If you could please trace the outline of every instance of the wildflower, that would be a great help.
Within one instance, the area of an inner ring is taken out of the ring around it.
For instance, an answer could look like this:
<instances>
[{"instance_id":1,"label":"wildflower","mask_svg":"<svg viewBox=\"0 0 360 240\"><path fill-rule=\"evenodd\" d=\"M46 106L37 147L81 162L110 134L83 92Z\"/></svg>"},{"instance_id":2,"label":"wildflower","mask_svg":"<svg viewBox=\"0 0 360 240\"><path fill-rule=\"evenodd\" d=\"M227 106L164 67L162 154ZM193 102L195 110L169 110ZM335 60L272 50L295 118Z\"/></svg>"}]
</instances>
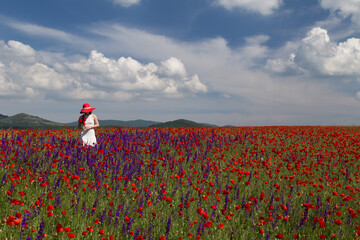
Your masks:
<instances>
[{"instance_id":1,"label":"wildflower","mask_svg":"<svg viewBox=\"0 0 360 240\"><path fill-rule=\"evenodd\" d=\"M337 225L341 225L342 223L343 222L337 219L333 222Z\"/></svg>"},{"instance_id":2,"label":"wildflower","mask_svg":"<svg viewBox=\"0 0 360 240\"><path fill-rule=\"evenodd\" d=\"M86 229L88 232L92 232L93 230L93 226L89 226L91 227L87 227Z\"/></svg>"},{"instance_id":3,"label":"wildflower","mask_svg":"<svg viewBox=\"0 0 360 240\"><path fill-rule=\"evenodd\" d=\"M15 216L16 218L20 219L22 216L23 215L19 212L17 212Z\"/></svg>"},{"instance_id":4,"label":"wildflower","mask_svg":"<svg viewBox=\"0 0 360 240\"><path fill-rule=\"evenodd\" d=\"M68 233L68 237L71 238L75 238L76 236L76 235L72 233Z\"/></svg>"},{"instance_id":5,"label":"wildflower","mask_svg":"<svg viewBox=\"0 0 360 240\"><path fill-rule=\"evenodd\" d=\"M14 222L15 225L19 225L21 223L21 219L15 219Z\"/></svg>"},{"instance_id":6,"label":"wildflower","mask_svg":"<svg viewBox=\"0 0 360 240\"><path fill-rule=\"evenodd\" d=\"M204 225L205 228L210 228L212 224L212 221L208 221L210 222L206 222Z\"/></svg>"},{"instance_id":7,"label":"wildflower","mask_svg":"<svg viewBox=\"0 0 360 240\"><path fill-rule=\"evenodd\" d=\"M57 224L56 229L57 232L62 232L63 231L63 227L62 224Z\"/></svg>"},{"instance_id":8,"label":"wildflower","mask_svg":"<svg viewBox=\"0 0 360 240\"><path fill-rule=\"evenodd\" d=\"M54 209L53 205L48 205L47 210L48 211L52 211Z\"/></svg>"},{"instance_id":9,"label":"wildflower","mask_svg":"<svg viewBox=\"0 0 360 240\"><path fill-rule=\"evenodd\" d=\"M275 237L279 239L283 239L283 235L280 233L278 233Z\"/></svg>"}]
</instances>

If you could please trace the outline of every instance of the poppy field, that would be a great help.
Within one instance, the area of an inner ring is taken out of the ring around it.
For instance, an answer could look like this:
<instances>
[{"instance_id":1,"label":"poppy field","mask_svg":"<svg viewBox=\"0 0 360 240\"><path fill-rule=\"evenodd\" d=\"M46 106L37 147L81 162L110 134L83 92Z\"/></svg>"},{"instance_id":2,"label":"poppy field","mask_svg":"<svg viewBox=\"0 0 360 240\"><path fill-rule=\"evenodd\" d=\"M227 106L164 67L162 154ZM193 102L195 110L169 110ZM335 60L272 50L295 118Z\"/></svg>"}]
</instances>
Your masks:
<instances>
[{"instance_id":1,"label":"poppy field","mask_svg":"<svg viewBox=\"0 0 360 240\"><path fill-rule=\"evenodd\" d=\"M98 145L94 147L83 147L78 138L79 130L70 129L54 130L0 130L0 239L136 239L290 239L357 239L360 234L360 191L359 184L360 127L276 126L270 127L223 127L151 129L107 128L96 130Z\"/></svg>"}]
</instances>

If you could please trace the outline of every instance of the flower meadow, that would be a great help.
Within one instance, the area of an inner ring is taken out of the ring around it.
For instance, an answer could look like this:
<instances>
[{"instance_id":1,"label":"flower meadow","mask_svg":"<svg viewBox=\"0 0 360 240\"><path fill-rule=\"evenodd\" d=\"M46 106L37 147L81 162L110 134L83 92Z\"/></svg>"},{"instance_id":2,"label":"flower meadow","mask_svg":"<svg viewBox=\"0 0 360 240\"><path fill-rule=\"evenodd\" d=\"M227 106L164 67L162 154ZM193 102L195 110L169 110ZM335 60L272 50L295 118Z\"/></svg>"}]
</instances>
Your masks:
<instances>
[{"instance_id":1,"label":"flower meadow","mask_svg":"<svg viewBox=\"0 0 360 240\"><path fill-rule=\"evenodd\" d=\"M98 146L84 148L78 139L79 131L73 129L51 130L0 130L0 214L1 220L0 239L136 239L354 239L360 235L359 175L360 139L360 127L275 126L271 127L225 127L150 129L116 128L97 129Z\"/></svg>"}]
</instances>

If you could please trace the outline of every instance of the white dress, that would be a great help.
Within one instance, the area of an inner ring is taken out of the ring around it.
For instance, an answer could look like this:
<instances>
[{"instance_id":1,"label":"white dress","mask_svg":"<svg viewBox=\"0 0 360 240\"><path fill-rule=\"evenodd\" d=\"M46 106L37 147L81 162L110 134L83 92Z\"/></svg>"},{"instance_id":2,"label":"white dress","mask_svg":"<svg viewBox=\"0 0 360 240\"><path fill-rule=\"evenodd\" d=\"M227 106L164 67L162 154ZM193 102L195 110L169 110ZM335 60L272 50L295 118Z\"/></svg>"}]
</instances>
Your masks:
<instances>
[{"instance_id":1,"label":"white dress","mask_svg":"<svg viewBox=\"0 0 360 240\"><path fill-rule=\"evenodd\" d=\"M82 130L80 135L80 139L83 143L84 146L87 145L93 146L97 144L95 133L94 129L89 129L87 130ZM86 127L87 126L91 126L95 125L94 117L92 113L91 115L89 115L85 122Z\"/></svg>"}]
</instances>

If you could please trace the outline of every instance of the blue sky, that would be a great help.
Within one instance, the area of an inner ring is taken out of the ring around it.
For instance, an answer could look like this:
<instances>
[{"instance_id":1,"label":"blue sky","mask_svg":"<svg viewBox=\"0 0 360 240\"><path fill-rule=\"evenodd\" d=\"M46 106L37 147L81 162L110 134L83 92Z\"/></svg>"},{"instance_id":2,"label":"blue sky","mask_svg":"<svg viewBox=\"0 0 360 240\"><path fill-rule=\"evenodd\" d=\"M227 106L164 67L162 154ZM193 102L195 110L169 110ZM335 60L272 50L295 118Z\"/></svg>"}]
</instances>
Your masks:
<instances>
[{"instance_id":1,"label":"blue sky","mask_svg":"<svg viewBox=\"0 0 360 240\"><path fill-rule=\"evenodd\" d=\"M0 10L0 94L1 114L10 115L23 112L60 122L75 121L83 103L89 102L100 119L114 119L125 120L144 119L158 121L168 121L181 118L220 125L355 125L360 118L360 34L360 2L356 0L252 0L181 0L75 0L42 0L36 1L15 0L4 3Z\"/></svg>"}]
</instances>

